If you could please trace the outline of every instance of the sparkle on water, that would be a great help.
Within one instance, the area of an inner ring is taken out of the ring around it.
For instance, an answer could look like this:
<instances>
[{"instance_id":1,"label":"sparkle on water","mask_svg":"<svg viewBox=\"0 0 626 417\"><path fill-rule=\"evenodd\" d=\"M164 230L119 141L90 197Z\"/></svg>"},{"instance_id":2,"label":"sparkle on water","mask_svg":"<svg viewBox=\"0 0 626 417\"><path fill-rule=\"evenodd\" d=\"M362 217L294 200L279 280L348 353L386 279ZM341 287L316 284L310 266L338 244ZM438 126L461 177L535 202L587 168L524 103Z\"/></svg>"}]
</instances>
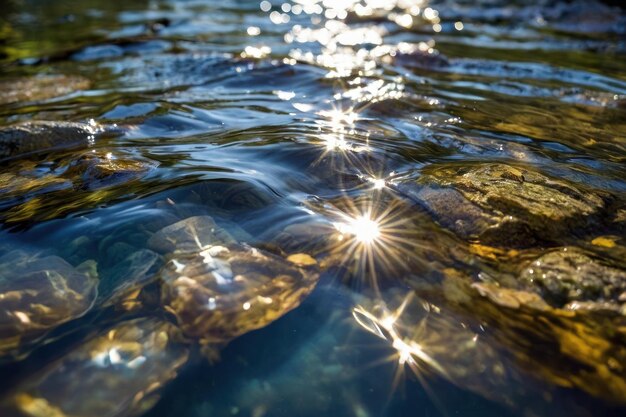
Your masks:
<instances>
[{"instance_id":1,"label":"sparkle on water","mask_svg":"<svg viewBox=\"0 0 626 417\"><path fill-rule=\"evenodd\" d=\"M420 245L430 244L415 238L417 227L410 207L396 195L397 170L412 182L416 169L426 163L472 158L505 158L551 166L549 155L565 147L529 127L523 132L507 127L512 118L544 111L528 98L549 96L556 102L569 99L578 105L602 106L608 113L624 101L623 82L588 72L552 71L550 64L568 60L572 50L583 57L576 66L583 66L592 50L614 50L594 39L579 41L567 38L568 25L545 30L540 8L525 11L528 25L500 28L489 24L506 18L519 6L515 2L499 7L493 2L476 17L466 2L440 2L440 7L423 0L264 0L248 9L228 2L223 9L208 4L205 17L202 2L151 1L146 11L114 7L115 24L96 31L112 31L119 41L42 58L42 74L63 69L63 56L70 55L71 65L94 75L95 89L38 104L1 113L4 121L49 117L88 120L88 146L96 154L104 124L118 118L129 133L111 141L162 163L160 170L135 192L110 189L88 195L89 206L72 206L60 227L73 239L102 253L101 270L116 276L120 253L130 244L112 232L114 225L123 224L121 235L144 241L153 212L183 218L202 207L226 222L243 242L254 244L258 237L301 221L302 193L322 202L306 206L307 219L322 219L324 236L331 242L322 251L350 271L348 275L374 294L375 308L366 308L354 294L349 308L340 311L355 326L374 334L393 353L389 359L397 366L392 385L395 389L407 368L425 385L430 371L446 378L448 374L419 330L407 327L406 306L416 300L410 291L396 310L383 303L383 278L404 290L403 278L414 273L411 267ZM239 279L220 256L228 249L193 231L196 253L213 274L217 285L225 289ZM270 381L292 362L312 360L296 350L269 374L255 377L260 398L294 398L323 388L324 375L293 395L277 391ZM112 342L91 353L91 362L99 367L141 367L147 358ZM235 402L224 414L241 415L248 399L236 397L238 382L215 391L228 399L203 402L216 383L212 379L201 393L197 413L220 415L219 403ZM526 70L487 74L472 54L481 48L489 55L512 52L510 60L531 60ZM558 165L577 160L576 174L582 178L601 165L617 170L610 161L591 161L597 137L585 142L583 155L568 147ZM216 189L184 189L189 183L204 181L246 181L255 186L239 194ZM144 199L134 220L142 225L124 224L124 217L106 211L107 204ZM518 111L502 114L490 109L467 113L490 101L487 93L506 96ZM54 23L104 19L108 12L93 7L81 15L66 14ZM51 155L59 160L36 164L33 176L46 172L56 175L65 171L63 156ZM21 41L19 33L0 19L0 44ZM314 405L328 400L321 394L306 403L303 415L334 414L332 407L314 411ZM292 408L282 413L256 404L244 410L253 416L290 415ZM46 208L46 200L36 194L24 196L28 213ZM150 206L152 193L171 192L179 185L178 204L168 197ZM241 304L241 311L254 310L253 302L272 303L277 299L253 296ZM168 260L182 281L186 265L176 253ZM359 417L375 415L342 391ZM16 29L36 18L35 13L14 14ZM132 40L144 23L156 41ZM219 315L220 297L209 297L205 307ZM345 388L345 376L334 376L330 392ZM391 165L370 163L383 153L392 155ZM546 58L540 38L545 36L554 57ZM584 101L579 98L589 86L598 94ZM16 310L13 314L24 324L29 324L29 315ZM527 45L537 56L521 56L518 49ZM549 87L552 78L563 78L565 87ZM275 350L291 349L280 335ZM450 65L438 52L439 47L452 57ZM9 206L5 219L26 218L14 214ZM106 160L116 160L119 152L105 152ZM20 63L28 68L33 58L25 55ZM499 128L504 132L501 139L491 141ZM539 151L519 145L531 142ZM460 64L453 60L469 51ZM76 262L86 260L68 251ZM324 363L323 372L336 372ZM92 118L102 107L104 116ZM202 200L207 195L221 202ZM301 158L311 166L299 166ZM257 144L259 154L249 151ZM422 276L411 276L421 284ZM25 242L36 240L26 234Z\"/></svg>"},{"instance_id":2,"label":"sparkle on water","mask_svg":"<svg viewBox=\"0 0 626 417\"><path fill-rule=\"evenodd\" d=\"M362 215L355 218L348 219L345 223L336 223L335 226L340 233L344 234L349 233L355 237L356 241L367 245L372 243L380 237L380 230L377 222L364 215Z\"/></svg>"},{"instance_id":3,"label":"sparkle on water","mask_svg":"<svg viewBox=\"0 0 626 417\"><path fill-rule=\"evenodd\" d=\"M447 378L447 372L443 367L429 352L428 346L424 345L420 340L423 336L421 326L428 317L422 318L419 323L407 327L403 322L405 310L409 304L416 301L414 293L409 292L396 309L390 311L382 301L371 310L359 305L353 308L352 315L356 323L365 330L375 335L386 342L389 348L393 350L393 354L374 363L371 365L384 365L390 362L396 364L395 371L390 386L392 394L400 386L405 379L407 369L418 379L425 391L438 408L445 411L445 407L440 401L436 393L431 390L427 377L433 373ZM409 322L416 318L412 317Z\"/></svg>"}]
</instances>

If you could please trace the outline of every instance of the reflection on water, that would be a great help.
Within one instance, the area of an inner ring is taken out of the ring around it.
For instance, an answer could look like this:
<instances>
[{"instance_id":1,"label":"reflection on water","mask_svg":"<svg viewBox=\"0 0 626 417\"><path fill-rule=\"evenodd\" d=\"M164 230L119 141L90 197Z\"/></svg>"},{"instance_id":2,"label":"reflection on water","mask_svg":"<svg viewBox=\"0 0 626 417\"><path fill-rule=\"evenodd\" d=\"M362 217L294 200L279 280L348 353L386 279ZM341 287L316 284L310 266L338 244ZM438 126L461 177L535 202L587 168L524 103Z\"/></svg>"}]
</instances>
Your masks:
<instances>
[{"instance_id":1,"label":"reflection on water","mask_svg":"<svg viewBox=\"0 0 626 417\"><path fill-rule=\"evenodd\" d=\"M626 246L626 116L626 13L610 1L318 0L228 0L220 2L161 0L53 2L8 0L1 3L0 33L0 331L0 415L221 416L336 416L473 415L567 416L622 415L626 406Z\"/></svg>"}]
</instances>

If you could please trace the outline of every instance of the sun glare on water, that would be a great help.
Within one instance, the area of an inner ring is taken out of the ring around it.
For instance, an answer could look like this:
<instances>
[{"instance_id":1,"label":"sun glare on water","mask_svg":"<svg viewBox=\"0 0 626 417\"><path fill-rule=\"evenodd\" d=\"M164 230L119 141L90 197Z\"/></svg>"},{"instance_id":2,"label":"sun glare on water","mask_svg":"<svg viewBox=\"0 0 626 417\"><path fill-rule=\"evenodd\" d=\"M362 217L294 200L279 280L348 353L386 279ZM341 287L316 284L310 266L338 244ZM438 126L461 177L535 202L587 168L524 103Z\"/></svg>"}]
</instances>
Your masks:
<instances>
[{"instance_id":1,"label":"sun glare on water","mask_svg":"<svg viewBox=\"0 0 626 417\"><path fill-rule=\"evenodd\" d=\"M377 222L365 216L359 216L355 218L348 218L345 223L336 223L335 226L338 231L343 234L352 234L357 242L365 244L370 244L377 240L380 236L380 230Z\"/></svg>"}]
</instances>

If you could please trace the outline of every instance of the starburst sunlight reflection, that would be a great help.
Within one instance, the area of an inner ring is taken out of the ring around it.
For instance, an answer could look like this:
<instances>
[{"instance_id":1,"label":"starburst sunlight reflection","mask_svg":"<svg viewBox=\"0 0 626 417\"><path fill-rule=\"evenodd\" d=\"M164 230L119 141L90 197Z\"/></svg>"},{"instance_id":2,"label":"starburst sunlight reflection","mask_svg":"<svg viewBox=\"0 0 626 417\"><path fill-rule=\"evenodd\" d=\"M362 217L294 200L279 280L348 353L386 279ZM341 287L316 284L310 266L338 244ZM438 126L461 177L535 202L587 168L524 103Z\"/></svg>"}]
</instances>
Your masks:
<instances>
[{"instance_id":1,"label":"starburst sunlight reflection","mask_svg":"<svg viewBox=\"0 0 626 417\"><path fill-rule=\"evenodd\" d=\"M390 394L394 393L406 376L407 369L416 377L431 399L441 410L445 408L428 384L427 376L433 372L447 379L448 375L441 363L433 355L441 345L441 340L434 341L429 337L428 322L433 319L431 315L431 309L437 311L435 307L418 299L413 292L409 292L402 299L398 307L392 309L381 299L378 303L369 308L362 305L355 306L352 311L353 318L358 326L385 341L392 350L391 354L368 366L374 366L394 364L394 374Z\"/></svg>"},{"instance_id":2,"label":"starburst sunlight reflection","mask_svg":"<svg viewBox=\"0 0 626 417\"><path fill-rule=\"evenodd\" d=\"M406 207L400 199L392 198L385 189L375 190L355 199L345 197L325 206L325 216L330 220L334 230L331 240L331 256L348 269L352 280L359 285L368 284L375 292L379 291L381 279L389 279L408 267L407 260L413 258L415 248L420 245L414 231L411 216L407 215Z\"/></svg>"},{"instance_id":3,"label":"starburst sunlight reflection","mask_svg":"<svg viewBox=\"0 0 626 417\"><path fill-rule=\"evenodd\" d=\"M389 342L390 346L396 351L394 355L400 365L406 365L416 373L420 373L420 366L424 364L432 368L441 374L445 374L445 372L438 362L427 353L424 346L417 342L415 336L419 334L419 325L416 329L416 333L413 338L403 334L403 329L399 321L406 307L414 298L414 294L411 291L404 299L399 307L391 312L386 305L382 304L373 310L379 312L379 314L375 314L362 306L357 306L352 310L353 317L362 328Z\"/></svg>"}]
</instances>

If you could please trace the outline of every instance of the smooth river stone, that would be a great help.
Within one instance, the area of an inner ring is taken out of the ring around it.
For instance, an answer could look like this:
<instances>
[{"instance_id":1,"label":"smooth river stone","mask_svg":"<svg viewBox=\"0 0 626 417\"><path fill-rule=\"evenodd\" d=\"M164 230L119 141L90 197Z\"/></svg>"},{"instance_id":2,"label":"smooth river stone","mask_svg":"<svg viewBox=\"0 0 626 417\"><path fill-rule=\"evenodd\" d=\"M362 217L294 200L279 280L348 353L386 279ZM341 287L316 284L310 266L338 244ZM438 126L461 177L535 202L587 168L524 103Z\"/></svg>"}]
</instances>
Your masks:
<instances>
[{"instance_id":1,"label":"smooth river stone","mask_svg":"<svg viewBox=\"0 0 626 417\"><path fill-rule=\"evenodd\" d=\"M16 390L11 404L25 415L33 417L91 417L95 416L122 417L140 416L158 402L160 389L177 375L178 370L188 361L188 348L171 340L178 331L173 325L155 318L130 320L118 324L80 345L30 378Z\"/></svg>"},{"instance_id":2,"label":"smooth river stone","mask_svg":"<svg viewBox=\"0 0 626 417\"><path fill-rule=\"evenodd\" d=\"M0 128L0 160L48 150L88 145L89 141L105 131L104 127L95 123L62 122L52 121L31 121L23 123Z\"/></svg>"}]
</instances>

